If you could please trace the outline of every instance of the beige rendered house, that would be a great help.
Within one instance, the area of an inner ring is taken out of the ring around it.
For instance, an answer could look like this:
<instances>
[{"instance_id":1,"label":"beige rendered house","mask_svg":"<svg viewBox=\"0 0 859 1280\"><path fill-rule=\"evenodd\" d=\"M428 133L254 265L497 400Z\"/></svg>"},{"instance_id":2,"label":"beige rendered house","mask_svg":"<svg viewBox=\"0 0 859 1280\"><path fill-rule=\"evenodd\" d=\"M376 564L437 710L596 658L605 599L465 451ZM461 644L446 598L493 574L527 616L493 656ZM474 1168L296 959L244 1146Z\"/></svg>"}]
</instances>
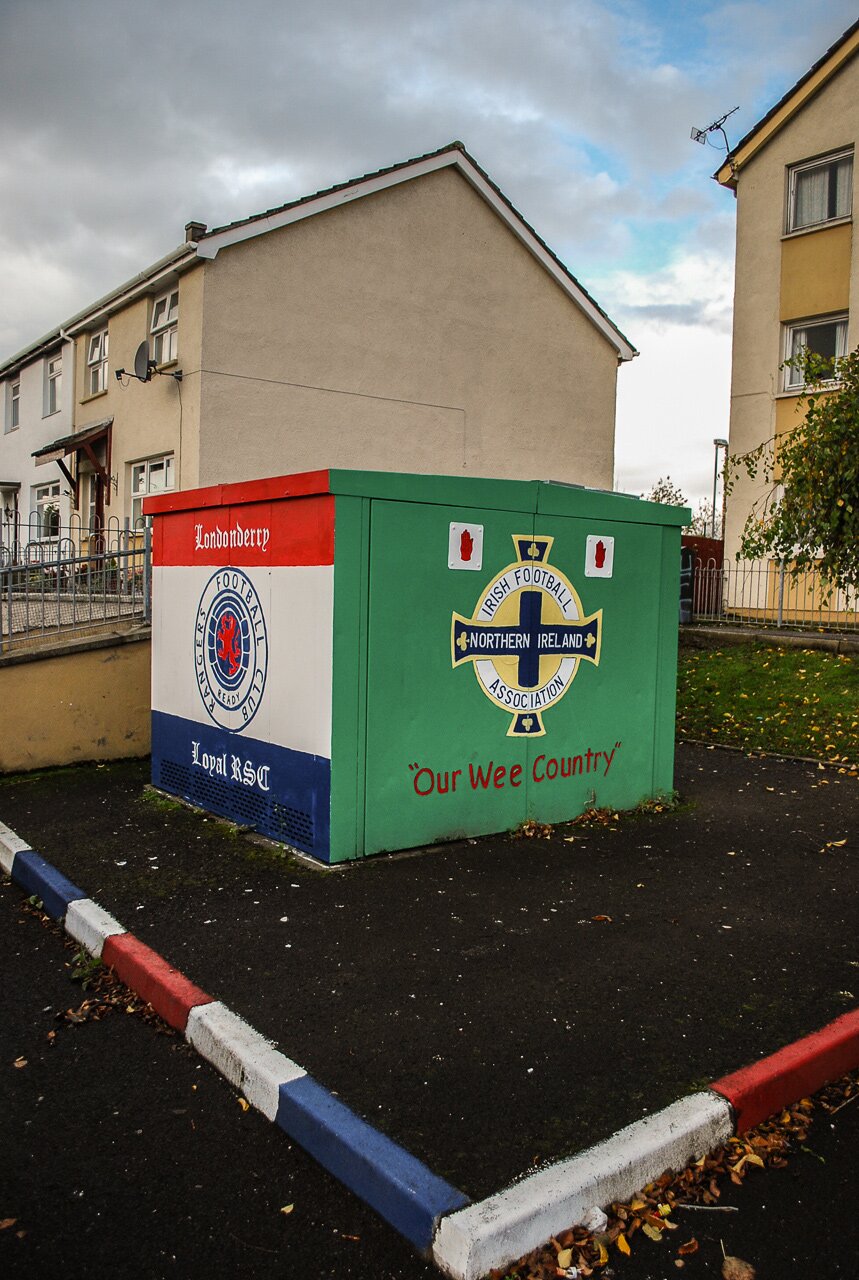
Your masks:
<instances>
[{"instance_id":1,"label":"beige rendered house","mask_svg":"<svg viewBox=\"0 0 859 1280\"><path fill-rule=\"evenodd\" d=\"M859 22L853 25L728 155L715 177L737 196L737 235L730 432L730 454L739 455L796 427L801 376L782 363L805 346L828 357L844 355L859 343L859 248L852 214L857 205L854 155L859 129ZM746 518L764 500L771 486L741 477L727 503L725 555L735 557Z\"/></svg>"},{"instance_id":2,"label":"beige rendered house","mask_svg":"<svg viewBox=\"0 0 859 1280\"><path fill-rule=\"evenodd\" d=\"M507 477L537 477L612 488L617 365L637 352L458 142L436 152L215 230L189 222L184 245L63 325L63 337L74 341L74 418L72 430L33 449L45 470L68 478L81 520L139 521L143 496L154 492L333 466ZM148 382L133 378L135 355L146 340L154 367Z\"/></svg>"}]
</instances>

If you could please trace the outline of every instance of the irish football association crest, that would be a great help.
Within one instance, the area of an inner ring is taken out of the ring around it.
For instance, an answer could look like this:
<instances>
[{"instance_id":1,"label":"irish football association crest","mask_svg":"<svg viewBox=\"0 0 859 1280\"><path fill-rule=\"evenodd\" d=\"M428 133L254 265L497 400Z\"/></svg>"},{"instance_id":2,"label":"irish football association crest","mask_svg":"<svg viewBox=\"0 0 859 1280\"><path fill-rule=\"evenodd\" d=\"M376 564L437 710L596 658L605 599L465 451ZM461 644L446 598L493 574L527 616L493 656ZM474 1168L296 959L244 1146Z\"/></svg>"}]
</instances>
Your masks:
<instances>
[{"instance_id":1,"label":"irish football association crest","mask_svg":"<svg viewBox=\"0 0 859 1280\"><path fill-rule=\"evenodd\" d=\"M599 664L602 628L602 609L586 617L578 594L565 575L547 561L554 539L550 537L513 535L517 560L502 570L482 591L471 619L453 613L451 643L453 667L471 662L483 694L499 707L513 714L507 736L541 736L546 732L541 714L563 698L583 661Z\"/></svg>"},{"instance_id":2,"label":"irish football association crest","mask_svg":"<svg viewBox=\"0 0 859 1280\"><path fill-rule=\"evenodd\" d=\"M268 661L267 635L262 605L251 579L239 569L225 568L214 574L205 587L198 606L195 624L195 672L202 700L209 716L216 724L230 732L237 732L248 725L259 707L265 685Z\"/></svg>"}]
</instances>

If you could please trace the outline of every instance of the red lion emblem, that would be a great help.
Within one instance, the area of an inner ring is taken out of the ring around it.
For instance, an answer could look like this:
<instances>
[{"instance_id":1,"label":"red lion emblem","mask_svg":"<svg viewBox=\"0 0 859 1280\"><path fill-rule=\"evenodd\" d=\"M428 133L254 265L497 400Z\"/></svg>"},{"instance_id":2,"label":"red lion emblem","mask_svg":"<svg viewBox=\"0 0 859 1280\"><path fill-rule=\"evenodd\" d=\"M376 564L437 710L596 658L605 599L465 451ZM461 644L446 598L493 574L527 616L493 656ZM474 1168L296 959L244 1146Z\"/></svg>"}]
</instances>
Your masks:
<instances>
[{"instance_id":1,"label":"red lion emblem","mask_svg":"<svg viewBox=\"0 0 859 1280\"><path fill-rule=\"evenodd\" d=\"M217 655L220 661L228 664L228 674L231 678L238 672L240 665L240 642L237 630L237 619L231 612L226 612L221 618L218 626L217 637Z\"/></svg>"}]
</instances>

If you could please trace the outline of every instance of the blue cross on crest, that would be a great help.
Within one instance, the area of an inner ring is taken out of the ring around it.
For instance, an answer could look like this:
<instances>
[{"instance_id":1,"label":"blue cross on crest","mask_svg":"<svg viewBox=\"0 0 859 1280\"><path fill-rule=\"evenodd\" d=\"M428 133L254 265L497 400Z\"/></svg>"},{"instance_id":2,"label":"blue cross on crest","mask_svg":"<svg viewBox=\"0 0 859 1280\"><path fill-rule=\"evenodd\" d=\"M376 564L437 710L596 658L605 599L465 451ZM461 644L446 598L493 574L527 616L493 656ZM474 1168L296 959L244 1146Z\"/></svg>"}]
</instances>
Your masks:
<instances>
[{"instance_id":1,"label":"blue cross on crest","mask_svg":"<svg viewBox=\"0 0 859 1280\"><path fill-rule=\"evenodd\" d=\"M585 618L578 595L565 575L546 562L553 538L515 535L513 539L519 559L498 574L482 593L471 620L454 613L452 623L452 666L471 661L484 693L499 706L514 713L509 736L539 736L545 733L541 711L559 701L577 672L581 659L599 665L602 610ZM561 659L541 669L542 659ZM495 621L500 612L504 621Z\"/></svg>"}]
</instances>

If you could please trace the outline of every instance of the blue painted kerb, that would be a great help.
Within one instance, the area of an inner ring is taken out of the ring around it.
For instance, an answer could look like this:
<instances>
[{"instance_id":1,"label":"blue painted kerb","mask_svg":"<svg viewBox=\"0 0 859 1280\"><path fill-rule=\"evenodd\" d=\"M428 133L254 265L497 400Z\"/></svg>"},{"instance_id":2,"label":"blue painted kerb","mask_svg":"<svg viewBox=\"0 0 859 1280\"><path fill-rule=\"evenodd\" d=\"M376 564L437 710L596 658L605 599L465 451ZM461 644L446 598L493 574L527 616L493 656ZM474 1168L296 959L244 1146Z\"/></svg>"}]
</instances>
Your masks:
<instances>
[{"instance_id":1,"label":"blue painted kerb","mask_svg":"<svg viewBox=\"0 0 859 1280\"><path fill-rule=\"evenodd\" d=\"M280 1085L277 1124L319 1162L374 1209L420 1250L427 1250L431 1247L435 1221L442 1215L465 1206L469 1201L465 1195L432 1173L426 1166L359 1117L308 1075Z\"/></svg>"},{"instance_id":2,"label":"blue painted kerb","mask_svg":"<svg viewBox=\"0 0 859 1280\"><path fill-rule=\"evenodd\" d=\"M16 853L11 870L11 879L28 892L42 900L46 913L58 920L63 920L70 903L88 897L85 893L61 874L34 850L21 850Z\"/></svg>"}]
</instances>

